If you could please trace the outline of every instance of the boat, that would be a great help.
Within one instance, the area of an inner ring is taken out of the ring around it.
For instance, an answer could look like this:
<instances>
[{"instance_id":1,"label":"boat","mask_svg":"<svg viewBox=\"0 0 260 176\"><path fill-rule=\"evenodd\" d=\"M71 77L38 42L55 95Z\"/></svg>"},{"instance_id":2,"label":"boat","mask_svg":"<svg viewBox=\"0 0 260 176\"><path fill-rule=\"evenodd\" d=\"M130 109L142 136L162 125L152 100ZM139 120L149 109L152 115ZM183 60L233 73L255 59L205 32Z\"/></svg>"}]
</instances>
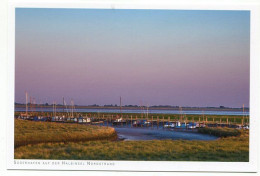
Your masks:
<instances>
[{"instance_id":1,"label":"boat","mask_svg":"<svg viewBox=\"0 0 260 176\"><path fill-rule=\"evenodd\" d=\"M196 128L205 128L206 127L205 123L197 123L196 126Z\"/></svg>"},{"instance_id":2,"label":"boat","mask_svg":"<svg viewBox=\"0 0 260 176\"><path fill-rule=\"evenodd\" d=\"M164 128L174 128L175 126L175 124L170 122L166 122L164 126Z\"/></svg>"},{"instance_id":3,"label":"boat","mask_svg":"<svg viewBox=\"0 0 260 176\"><path fill-rule=\"evenodd\" d=\"M197 127L197 123L193 122L189 122L187 125L187 128L191 129L195 129Z\"/></svg>"},{"instance_id":4,"label":"boat","mask_svg":"<svg viewBox=\"0 0 260 176\"><path fill-rule=\"evenodd\" d=\"M78 119L78 123L90 123L91 122L91 118L87 117L80 116Z\"/></svg>"},{"instance_id":5,"label":"boat","mask_svg":"<svg viewBox=\"0 0 260 176\"><path fill-rule=\"evenodd\" d=\"M113 121L113 122L118 123L119 122L123 122L122 116L121 118L118 118Z\"/></svg>"},{"instance_id":6,"label":"boat","mask_svg":"<svg viewBox=\"0 0 260 176\"><path fill-rule=\"evenodd\" d=\"M186 128L186 123L184 122L182 123L178 122L175 124L178 124L174 127L177 128Z\"/></svg>"},{"instance_id":7,"label":"boat","mask_svg":"<svg viewBox=\"0 0 260 176\"><path fill-rule=\"evenodd\" d=\"M245 125L244 124L243 129L249 130L249 125Z\"/></svg>"},{"instance_id":8,"label":"boat","mask_svg":"<svg viewBox=\"0 0 260 176\"><path fill-rule=\"evenodd\" d=\"M178 121L174 123L174 127L178 128L179 127L181 126L181 122L179 121Z\"/></svg>"},{"instance_id":9,"label":"boat","mask_svg":"<svg viewBox=\"0 0 260 176\"><path fill-rule=\"evenodd\" d=\"M133 122L133 126L137 127L150 126L151 124L151 122L146 120L138 120Z\"/></svg>"},{"instance_id":10,"label":"boat","mask_svg":"<svg viewBox=\"0 0 260 176\"><path fill-rule=\"evenodd\" d=\"M112 122L114 125L126 123L126 119L125 121L122 117L118 118L117 118Z\"/></svg>"},{"instance_id":11,"label":"boat","mask_svg":"<svg viewBox=\"0 0 260 176\"><path fill-rule=\"evenodd\" d=\"M81 117L78 118L78 123L87 123L86 119L81 116Z\"/></svg>"}]
</instances>

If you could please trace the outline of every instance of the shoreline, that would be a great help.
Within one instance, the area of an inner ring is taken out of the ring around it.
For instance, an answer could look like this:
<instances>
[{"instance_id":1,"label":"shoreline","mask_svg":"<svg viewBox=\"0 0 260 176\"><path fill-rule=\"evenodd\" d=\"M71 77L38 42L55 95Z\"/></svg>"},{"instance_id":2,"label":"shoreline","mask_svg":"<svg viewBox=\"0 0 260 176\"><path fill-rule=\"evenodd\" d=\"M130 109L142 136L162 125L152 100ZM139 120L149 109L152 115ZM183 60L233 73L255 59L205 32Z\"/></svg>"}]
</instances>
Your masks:
<instances>
[{"instance_id":1,"label":"shoreline","mask_svg":"<svg viewBox=\"0 0 260 176\"><path fill-rule=\"evenodd\" d=\"M243 112L243 108L231 108L223 107L225 108L211 107L182 107L182 111L234 111ZM120 108L119 106L115 107L101 106L75 106L75 109L107 109L120 110ZM149 110L173 110L180 111L180 107L149 107ZM34 108L53 109L53 106L51 105L45 106L47 105L42 106L37 104L32 106L34 106ZM136 107L122 106L122 110L140 110L141 107ZM18 104L20 105L15 105L15 108L24 108L27 106L23 105ZM65 108L61 105L56 105L56 109L62 109ZM246 112L249 112L249 108L244 108L245 113ZM71 108L69 107L71 106L67 106L67 109ZM29 105L28 105L29 107L31 106Z\"/></svg>"}]
</instances>

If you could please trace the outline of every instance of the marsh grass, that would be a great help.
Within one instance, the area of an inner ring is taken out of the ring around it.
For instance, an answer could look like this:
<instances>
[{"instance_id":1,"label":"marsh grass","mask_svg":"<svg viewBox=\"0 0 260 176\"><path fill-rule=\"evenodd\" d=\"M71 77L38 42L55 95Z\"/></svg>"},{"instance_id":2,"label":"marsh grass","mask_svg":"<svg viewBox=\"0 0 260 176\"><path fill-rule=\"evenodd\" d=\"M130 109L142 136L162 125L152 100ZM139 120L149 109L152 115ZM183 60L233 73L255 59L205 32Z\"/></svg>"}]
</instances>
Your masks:
<instances>
[{"instance_id":1,"label":"marsh grass","mask_svg":"<svg viewBox=\"0 0 260 176\"><path fill-rule=\"evenodd\" d=\"M234 161L247 162L249 158L248 145L248 140L246 136L241 137L238 141L237 137L231 137L220 139L213 141L205 141L165 140L137 141L121 141L117 142L105 141L100 141L78 142L76 143L70 142L66 144L62 143L49 143L19 147L15 151L15 159L52 159L75 160L128 160L159 161Z\"/></svg>"},{"instance_id":2,"label":"marsh grass","mask_svg":"<svg viewBox=\"0 0 260 176\"><path fill-rule=\"evenodd\" d=\"M39 122L20 120L16 119L15 122L15 141L14 139L15 148L18 147L30 144L46 143L63 142L65 143L70 142L76 142L94 140L109 139L113 139L117 138L116 132L113 128L107 127L102 127L89 125L73 124L58 123L46 122Z\"/></svg>"},{"instance_id":3,"label":"marsh grass","mask_svg":"<svg viewBox=\"0 0 260 176\"><path fill-rule=\"evenodd\" d=\"M245 130L240 130L240 135L234 135L233 131L231 136L225 134L230 134L229 129L213 129L211 131L205 127L204 133L209 133L209 132L217 134L221 131L221 138L213 141L165 140L137 141L113 141L109 140L112 135L113 137L115 132L113 128L72 124L65 124L42 122L35 122L16 120L15 123L15 146L14 159L39 159L72 160L126 160L135 161L139 160L144 161L194 161L245 162L249 162L249 133Z\"/></svg>"},{"instance_id":4,"label":"marsh grass","mask_svg":"<svg viewBox=\"0 0 260 176\"><path fill-rule=\"evenodd\" d=\"M240 136L242 134L243 130L236 129L232 128L225 128L217 127L215 128L199 128L198 131L199 133L208 134L220 137L238 136Z\"/></svg>"}]
</instances>

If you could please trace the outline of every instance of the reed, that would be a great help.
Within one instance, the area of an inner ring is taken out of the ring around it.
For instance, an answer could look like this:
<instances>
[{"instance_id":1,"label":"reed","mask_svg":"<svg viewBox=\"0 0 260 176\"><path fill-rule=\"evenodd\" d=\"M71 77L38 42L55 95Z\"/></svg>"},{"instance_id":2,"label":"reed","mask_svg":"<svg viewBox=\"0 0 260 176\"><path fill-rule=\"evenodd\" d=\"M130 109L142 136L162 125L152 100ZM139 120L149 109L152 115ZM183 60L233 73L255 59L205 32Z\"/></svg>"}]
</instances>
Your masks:
<instances>
[{"instance_id":1,"label":"reed","mask_svg":"<svg viewBox=\"0 0 260 176\"><path fill-rule=\"evenodd\" d=\"M36 122L21 120L15 120L15 146L14 159L39 159L72 160L115 160L168 161L194 161L243 162L249 162L249 131L245 130L225 129L213 128L212 129L205 128L203 132L221 136L223 137L213 141L163 140L137 141L111 141L112 138L116 137L116 134L113 128L88 125L68 124L45 122Z\"/></svg>"},{"instance_id":2,"label":"reed","mask_svg":"<svg viewBox=\"0 0 260 176\"><path fill-rule=\"evenodd\" d=\"M14 142L15 148L18 147L31 144L45 143L64 142L64 143L71 142L76 142L94 140L99 140L116 139L117 137L116 131L112 128L108 127L104 127L88 125L72 124L63 123L43 122L37 122L31 121L21 120L15 119L15 138Z\"/></svg>"},{"instance_id":3,"label":"reed","mask_svg":"<svg viewBox=\"0 0 260 176\"><path fill-rule=\"evenodd\" d=\"M115 142L107 141L99 141L79 142L75 143L71 142L67 143L48 143L24 146L15 149L15 159L51 159L74 160L123 160L138 161L136 160L145 161L196 161L241 162L249 162L249 144L247 136L242 136L240 137L231 137L223 138L213 141L206 141L168 140L135 141L119 141Z\"/></svg>"},{"instance_id":4,"label":"reed","mask_svg":"<svg viewBox=\"0 0 260 176\"><path fill-rule=\"evenodd\" d=\"M199 133L208 134L220 137L238 136L242 134L242 130L231 128L224 128L218 127L216 128L199 128L198 131Z\"/></svg>"}]
</instances>

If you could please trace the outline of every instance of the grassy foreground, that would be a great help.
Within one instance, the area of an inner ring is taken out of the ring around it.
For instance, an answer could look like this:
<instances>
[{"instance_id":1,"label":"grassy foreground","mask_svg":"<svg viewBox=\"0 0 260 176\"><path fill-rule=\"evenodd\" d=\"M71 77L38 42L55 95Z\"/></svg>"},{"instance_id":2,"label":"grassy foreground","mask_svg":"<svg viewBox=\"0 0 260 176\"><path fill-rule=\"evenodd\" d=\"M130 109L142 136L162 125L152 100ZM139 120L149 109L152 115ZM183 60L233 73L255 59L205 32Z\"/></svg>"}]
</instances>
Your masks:
<instances>
[{"instance_id":1,"label":"grassy foreground","mask_svg":"<svg viewBox=\"0 0 260 176\"><path fill-rule=\"evenodd\" d=\"M51 142L49 143L62 142L75 142L95 140L106 139L114 139L118 137L114 129L109 127L103 127L86 125L72 124L55 123L47 122L37 122L21 120L15 119L15 148L21 146L31 144L46 143Z\"/></svg>"},{"instance_id":2,"label":"grassy foreground","mask_svg":"<svg viewBox=\"0 0 260 176\"><path fill-rule=\"evenodd\" d=\"M81 142L75 143L71 142L66 144L62 143L48 143L35 145L23 146L15 149L15 159L51 159L74 160L141 160L148 161L146 160L165 161L234 161L246 162L249 160L248 143L248 138L244 136L240 138L234 137L225 138L213 141L195 141L177 140L178 141L169 140L136 141L121 141L117 142L105 141L99 141Z\"/></svg>"},{"instance_id":3,"label":"grassy foreground","mask_svg":"<svg viewBox=\"0 0 260 176\"><path fill-rule=\"evenodd\" d=\"M50 159L73 160L132 160L155 161L224 161L245 162L249 161L249 140L248 131L241 131L238 136L223 137L213 141L163 140L139 141L120 141L98 140L93 141L94 139L105 138L114 134L113 128L90 126L71 124L64 124L41 122L34 122L18 120L15 126L15 159ZM212 130L225 132L228 129L220 129L216 128Z\"/></svg>"}]
</instances>

